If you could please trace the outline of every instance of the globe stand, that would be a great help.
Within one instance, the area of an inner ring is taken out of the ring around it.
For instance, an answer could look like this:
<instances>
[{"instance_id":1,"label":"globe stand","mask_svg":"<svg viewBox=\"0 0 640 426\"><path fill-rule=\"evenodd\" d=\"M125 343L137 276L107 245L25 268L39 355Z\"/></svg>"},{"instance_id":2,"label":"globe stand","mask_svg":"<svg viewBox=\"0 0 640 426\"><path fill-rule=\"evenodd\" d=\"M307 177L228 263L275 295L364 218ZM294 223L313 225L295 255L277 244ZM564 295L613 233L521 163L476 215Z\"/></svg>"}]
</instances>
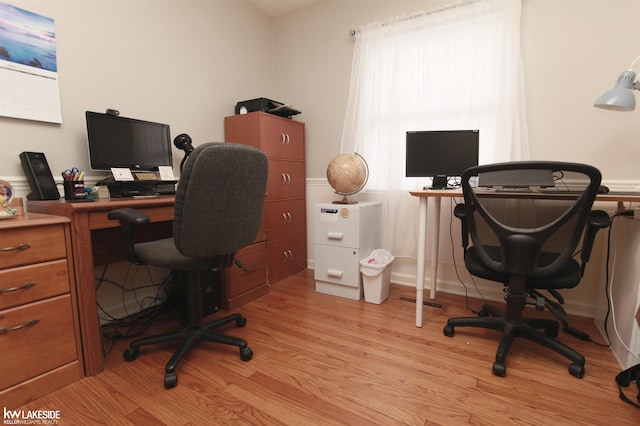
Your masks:
<instances>
[{"instance_id":1,"label":"globe stand","mask_svg":"<svg viewBox=\"0 0 640 426\"><path fill-rule=\"evenodd\" d=\"M339 195L343 195L343 199L338 201L334 201L331 203L336 204L358 204L358 201L353 201L348 199L347 195L343 194L339 194Z\"/></svg>"}]
</instances>

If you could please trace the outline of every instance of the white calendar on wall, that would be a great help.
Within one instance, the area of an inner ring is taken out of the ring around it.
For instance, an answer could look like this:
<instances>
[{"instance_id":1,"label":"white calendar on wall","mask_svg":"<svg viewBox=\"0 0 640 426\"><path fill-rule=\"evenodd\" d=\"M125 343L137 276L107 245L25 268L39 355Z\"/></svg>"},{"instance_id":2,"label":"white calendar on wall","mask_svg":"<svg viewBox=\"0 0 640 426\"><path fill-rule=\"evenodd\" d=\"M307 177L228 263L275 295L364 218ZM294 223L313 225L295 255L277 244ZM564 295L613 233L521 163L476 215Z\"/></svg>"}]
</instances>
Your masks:
<instances>
[{"instance_id":1,"label":"white calendar on wall","mask_svg":"<svg viewBox=\"0 0 640 426\"><path fill-rule=\"evenodd\" d=\"M58 77L54 20L44 16L0 2L0 116L57 123L62 123Z\"/></svg>"}]
</instances>

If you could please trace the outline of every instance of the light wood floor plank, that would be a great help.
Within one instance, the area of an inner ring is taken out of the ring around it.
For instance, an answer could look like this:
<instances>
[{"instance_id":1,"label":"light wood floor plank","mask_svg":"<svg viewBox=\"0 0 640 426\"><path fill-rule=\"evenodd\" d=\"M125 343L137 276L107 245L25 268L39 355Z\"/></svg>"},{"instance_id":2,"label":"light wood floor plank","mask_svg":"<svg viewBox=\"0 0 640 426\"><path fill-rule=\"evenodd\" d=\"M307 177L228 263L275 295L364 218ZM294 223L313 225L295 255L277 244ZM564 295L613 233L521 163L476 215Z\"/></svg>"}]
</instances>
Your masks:
<instances>
[{"instance_id":1,"label":"light wood floor plank","mask_svg":"<svg viewBox=\"0 0 640 426\"><path fill-rule=\"evenodd\" d=\"M246 339L255 353L251 362L241 362L237 348L205 343L189 353L178 369L178 387L166 391L163 386L164 365L172 353L173 345L142 348L138 360L128 363L121 358L128 342L117 342L106 360L107 370L95 377L84 379L30 403L20 409L54 409L62 411L60 425L355 425L489 425L506 424L529 425L638 425L640 411L620 401L614 378L620 368L609 349L561 333L558 338L586 356L586 376L580 380L568 374L568 361L545 348L517 338L506 363L507 375L502 379L491 374L499 333L491 330L459 328L451 339L441 331L449 316L473 316L465 307L464 297L439 294L434 306L424 307L424 327L414 327L415 304L409 300L416 294L412 288L393 285L388 300L378 305L316 293L311 270L273 284L269 294L238 309L249 320L245 328L230 327L224 331ZM571 324L603 342L591 320L572 317ZM161 317L150 332L177 327L171 319ZM468 301L476 309L482 305L477 299Z\"/></svg>"}]
</instances>

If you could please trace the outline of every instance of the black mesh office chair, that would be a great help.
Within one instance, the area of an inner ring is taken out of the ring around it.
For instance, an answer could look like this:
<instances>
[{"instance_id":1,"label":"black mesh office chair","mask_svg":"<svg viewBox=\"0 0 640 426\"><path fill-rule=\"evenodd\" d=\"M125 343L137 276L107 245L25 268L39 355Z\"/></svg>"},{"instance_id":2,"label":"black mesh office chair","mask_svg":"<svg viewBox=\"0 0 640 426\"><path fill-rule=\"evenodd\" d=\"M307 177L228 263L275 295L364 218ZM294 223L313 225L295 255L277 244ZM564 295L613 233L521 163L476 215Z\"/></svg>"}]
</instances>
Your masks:
<instances>
[{"instance_id":1,"label":"black mesh office chair","mask_svg":"<svg viewBox=\"0 0 640 426\"><path fill-rule=\"evenodd\" d=\"M243 361L249 361L253 354L246 341L220 333L216 329L233 322L239 327L245 326L247 319L238 313L204 324L201 296L201 282L214 268L231 266L235 252L253 242L258 234L261 222L266 189L268 163L266 155L261 151L250 146L227 143L208 143L197 147L191 154L185 164L176 190L173 226L173 237L149 242L135 243L134 226L150 221L143 213L132 209L119 209L109 212L108 218L120 220L125 237L127 258L134 263L152 265L183 272L187 276L186 283L176 283L172 285L186 285L186 327L180 331L135 340L124 353L126 361L134 361L138 356L140 346L179 340L184 341L166 365L164 384L167 389L177 385L176 367L191 346L199 340L204 340L237 346Z\"/></svg>"},{"instance_id":2,"label":"black mesh office chair","mask_svg":"<svg viewBox=\"0 0 640 426\"><path fill-rule=\"evenodd\" d=\"M462 179L464 203L456 206L453 214L462 221L462 237L465 265L472 275L504 284L506 313L486 303L476 317L449 319L443 331L446 336L454 336L454 328L462 326L479 327L503 331L492 370L495 375L505 376L505 357L515 337L524 337L552 349L570 360L569 372L576 377L583 378L585 358L556 339L559 329L558 321L542 318L522 318L525 304L532 304L539 310L550 309L565 326L565 330L576 334L576 330L569 327L562 306L563 300L557 289L573 288L580 282L591 253L597 230L609 226L610 220L605 211L591 211L601 180L601 173L593 167L579 164L552 162L513 162L473 167L464 172ZM553 175L555 188L516 188L488 189L471 184L481 173L505 174L516 173L521 177L542 169ZM576 251L582 238L581 250Z\"/></svg>"}]
</instances>

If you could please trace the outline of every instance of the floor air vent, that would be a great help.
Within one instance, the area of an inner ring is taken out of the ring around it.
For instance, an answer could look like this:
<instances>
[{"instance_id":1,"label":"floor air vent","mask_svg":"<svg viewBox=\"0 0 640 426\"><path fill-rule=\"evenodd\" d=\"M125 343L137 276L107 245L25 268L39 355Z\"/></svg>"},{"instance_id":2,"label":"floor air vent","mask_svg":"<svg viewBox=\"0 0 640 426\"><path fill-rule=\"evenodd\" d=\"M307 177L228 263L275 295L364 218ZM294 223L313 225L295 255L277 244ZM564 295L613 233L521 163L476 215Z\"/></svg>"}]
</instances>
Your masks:
<instances>
[{"instance_id":1,"label":"floor air vent","mask_svg":"<svg viewBox=\"0 0 640 426\"><path fill-rule=\"evenodd\" d=\"M427 301L423 301L423 306L431 307L437 309L443 309L443 305L439 303L431 302ZM398 300L415 304L416 302L416 298L404 296L402 296L398 298L400 299Z\"/></svg>"}]
</instances>

